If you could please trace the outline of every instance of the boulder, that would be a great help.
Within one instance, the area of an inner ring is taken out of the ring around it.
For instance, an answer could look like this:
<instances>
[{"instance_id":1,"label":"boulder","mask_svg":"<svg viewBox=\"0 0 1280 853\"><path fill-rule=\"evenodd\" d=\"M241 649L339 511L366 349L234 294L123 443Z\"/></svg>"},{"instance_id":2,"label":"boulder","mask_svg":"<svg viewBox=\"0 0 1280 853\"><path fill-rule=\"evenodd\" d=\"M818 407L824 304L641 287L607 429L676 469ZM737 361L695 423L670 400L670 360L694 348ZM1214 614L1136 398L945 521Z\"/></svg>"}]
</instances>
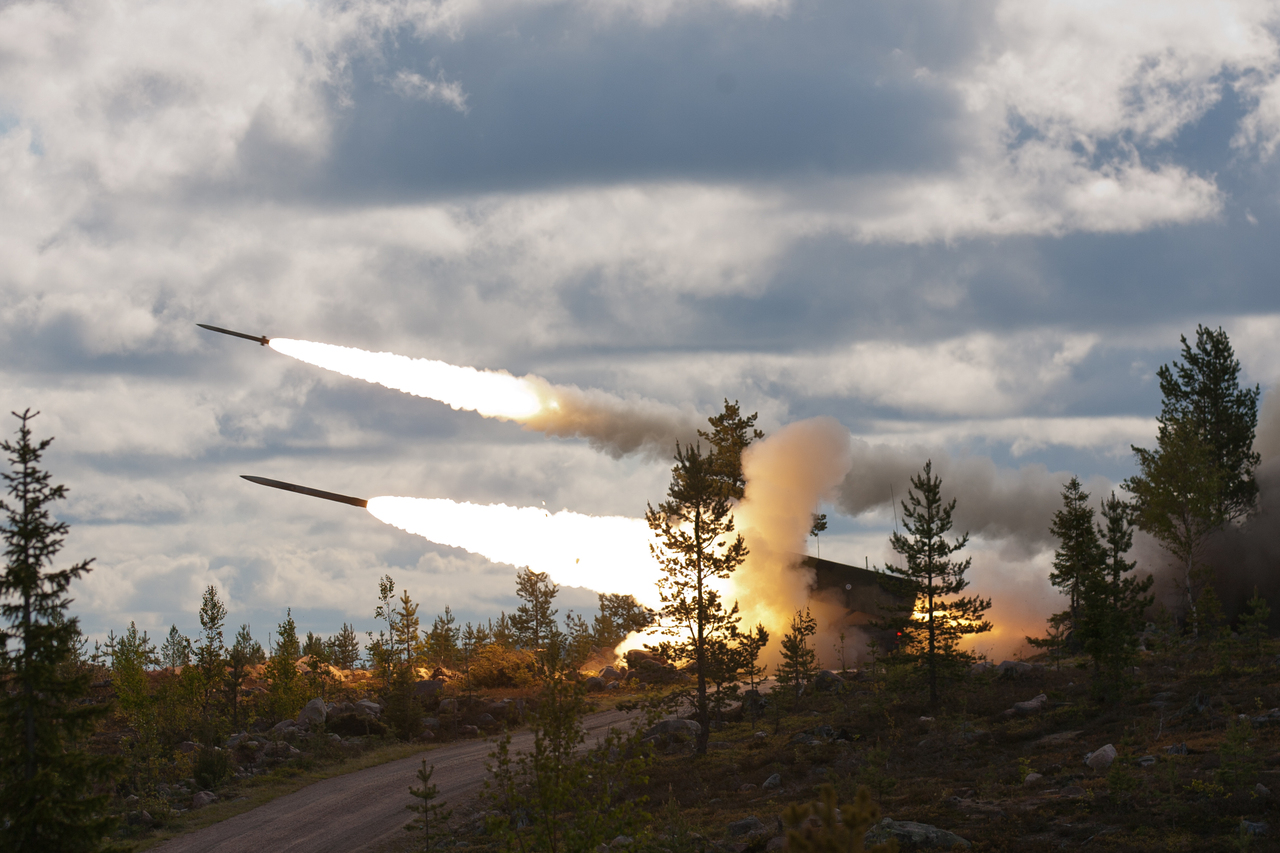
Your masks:
<instances>
[{"instance_id":1,"label":"boulder","mask_svg":"<svg viewBox=\"0 0 1280 853\"><path fill-rule=\"evenodd\" d=\"M413 697L421 701L431 699L435 697L445 685L445 681L440 679L428 679L415 682L412 691Z\"/></svg>"},{"instance_id":2,"label":"boulder","mask_svg":"<svg viewBox=\"0 0 1280 853\"><path fill-rule=\"evenodd\" d=\"M456 698L445 698L440 701L439 708L439 714L456 714L458 710L458 703Z\"/></svg>"},{"instance_id":3,"label":"boulder","mask_svg":"<svg viewBox=\"0 0 1280 853\"><path fill-rule=\"evenodd\" d=\"M1175 745L1169 746L1165 748L1165 753L1169 755L1179 755L1184 756L1188 754L1188 750L1185 742Z\"/></svg>"},{"instance_id":4,"label":"boulder","mask_svg":"<svg viewBox=\"0 0 1280 853\"><path fill-rule=\"evenodd\" d=\"M681 737L696 738L701 730L700 724L692 720L670 719L660 721L643 734L641 738L649 738L658 735L675 735Z\"/></svg>"},{"instance_id":5,"label":"boulder","mask_svg":"<svg viewBox=\"0 0 1280 853\"><path fill-rule=\"evenodd\" d=\"M596 676L592 676L585 679L584 684L588 693L597 692L601 692L606 689L607 683L602 677Z\"/></svg>"},{"instance_id":6,"label":"boulder","mask_svg":"<svg viewBox=\"0 0 1280 853\"><path fill-rule=\"evenodd\" d=\"M958 846L965 848L971 847L971 843L952 832L926 824L910 821L896 821L885 817L880 823L870 829L864 837L864 845L870 846L896 840L901 851L936 848L948 850Z\"/></svg>"},{"instance_id":7,"label":"boulder","mask_svg":"<svg viewBox=\"0 0 1280 853\"><path fill-rule=\"evenodd\" d=\"M458 727L458 733L460 737L478 737L480 733L478 728L476 726L468 725L463 725Z\"/></svg>"},{"instance_id":8,"label":"boulder","mask_svg":"<svg viewBox=\"0 0 1280 853\"><path fill-rule=\"evenodd\" d=\"M1029 700L1015 702L1012 707L1001 713L1001 717L1006 718L1029 715L1039 713L1048 708L1050 703L1047 695L1042 693Z\"/></svg>"},{"instance_id":9,"label":"boulder","mask_svg":"<svg viewBox=\"0 0 1280 853\"><path fill-rule=\"evenodd\" d=\"M1267 834L1269 830L1269 825L1265 822L1254 822L1242 819L1239 828L1239 833L1243 836L1261 836Z\"/></svg>"},{"instance_id":10,"label":"boulder","mask_svg":"<svg viewBox=\"0 0 1280 853\"><path fill-rule=\"evenodd\" d=\"M625 653L625 658L628 668L632 670L636 668L642 663L659 666L665 666L668 662L660 656L642 649L633 649Z\"/></svg>"},{"instance_id":11,"label":"boulder","mask_svg":"<svg viewBox=\"0 0 1280 853\"><path fill-rule=\"evenodd\" d=\"M1017 677L1024 675L1032 671L1035 667L1031 664L1023 661L1017 661L1005 660L996 667L997 672L1002 675Z\"/></svg>"},{"instance_id":12,"label":"boulder","mask_svg":"<svg viewBox=\"0 0 1280 853\"><path fill-rule=\"evenodd\" d=\"M814 682L815 691L824 692L837 692L844 686L845 682L841 677L832 671L828 670L823 670L815 677Z\"/></svg>"},{"instance_id":13,"label":"boulder","mask_svg":"<svg viewBox=\"0 0 1280 853\"><path fill-rule=\"evenodd\" d=\"M1095 751L1088 754L1085 759L1085 763L1097 773L1105 773L1117 757L1117 753L1115 748L1112 744L1108 744Z\"/></svg>"},{"instance_id":14,"label":"boulder","mask_svg":"<svg viewBox=\"0 0 1280 853\"><path fill-rule=\"evenodd\" d=\"M196 793L192 796L191 809L198 809L217 802L218 798L215 794L209 791L201 791Z\"/></svg>"},{"instance_id":15,"label":"boulder","mask_svg":"<svg viewBox=\"0 0 1280 853\"><path fill-rule=\"evenodd\" d=\"M309 701L296 717L296 722L299 727L316 727L323 726L327 717L326 703L321 699L316 698Z\"/></svg>"},{"instance_id":16,"label":"boulder","mask_svg":"<svg viewBox=\"0 0 1280 853\"><path fill-rule=\"evenodd\" d=\"M481 713L476 719L476 723L479 727L486 728L498 727L499 723L493 716L487 713Z\"/></svg>"},{"instance_id":17,"label":"boulder","mask_svg":"<svg viewBox=\"0 0 1280 853\"><path fill-rule=\"evenodd\" d=\"M1023 787L1031 787L1041 782L1044 778L1042 774L1033 772L1027 774L1023 781Z\"/></svg>"},{"instance_id":18,"label":"boulder","mask_svg":"<svg viewBox=\"0 0 1280 853\"><path fill-rule=\"evenodd\" d=\"M623 677L623 673L611 665L604 667L599 674L600 677L607 681L615 681L619 680Z\"/></svg>"},{"instance_id":19,"label":"boulder","mask_svg":"<svg viewBox=\"0 0 1280 853\"><path fill-rule=\"evenodd\" d=\"M761 786L762 790L775 790L780 788L782 784L780 774L775 773L768 777Z\"/></svg>"},{"instance_id":20,"label":"boulder","mask_svg":"<svg viewBox=\"0 0 1280 853\"><path fill-rule=\"evenodd\" d=\"M784 836L775 836L768 841L765 847L766 853L781 853L787 849L787 838Z\"/></svg>"},{"instance_id":21,"label":"boulder","mask_svg":"<svg viewBox=\"0 0 1280 853\"><path fill-rule=\"evenodd\" d=\"M375 717L380 717L382 709L382 705L367 699L362 699L353 704L357 713L363 713Z\"/></svg>"},{"instance_id":22,"label":"boulder","mask_svg":"<svg viewBox=\"0 0 1280 853\"><path fill-rule=\"evenodd\" d=\"M1157 758L1152 755L1147 755L1139 758L1137 762L1139 766L1145 768L1153 766L1157 763Z\"/></svg>"},{"instance_id":23,"label":"boulder","mask_svg":"<svg viewBox=\"0 0 1280 853\"><path fill-rule=\"evenodd\" d=\"M741 820L735 821L727 825L727 834L732 837L738 837L765 832L767 828L765 825L758 817L751 815Z\"/></svg>"}]
</instances>

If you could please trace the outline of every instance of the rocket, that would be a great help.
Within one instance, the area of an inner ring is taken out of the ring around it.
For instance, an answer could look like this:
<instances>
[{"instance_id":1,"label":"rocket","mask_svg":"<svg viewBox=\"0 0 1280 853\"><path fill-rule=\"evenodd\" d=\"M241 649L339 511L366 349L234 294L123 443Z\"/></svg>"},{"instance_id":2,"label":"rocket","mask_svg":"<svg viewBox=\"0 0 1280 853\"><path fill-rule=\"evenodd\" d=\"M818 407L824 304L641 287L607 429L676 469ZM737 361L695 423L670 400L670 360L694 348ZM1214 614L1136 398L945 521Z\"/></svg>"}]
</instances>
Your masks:
<instances>
[{"instance_id":1,"label":"rocket","mask_svg":"<svg viewBox=\"0 0 1280 853\"><path fill-rule=\"evenodd\" d=\"M354 506L367 509L368 500L361 498L349 496L266 478L249 475L241 475L242 478L254 483L261 485Z\"/></svg>"},{"instance_id":2,"label":"rocket","mask_svg":"<svg viewBox=\"0 0 1280 853\"><path fill-rule=\"evenodd\" d=\"M195 325L207 330L227 335L257 342L263 346L268 346L270 338L263 336L257 336L201 323Z\"/></svg>"}]
</instances>

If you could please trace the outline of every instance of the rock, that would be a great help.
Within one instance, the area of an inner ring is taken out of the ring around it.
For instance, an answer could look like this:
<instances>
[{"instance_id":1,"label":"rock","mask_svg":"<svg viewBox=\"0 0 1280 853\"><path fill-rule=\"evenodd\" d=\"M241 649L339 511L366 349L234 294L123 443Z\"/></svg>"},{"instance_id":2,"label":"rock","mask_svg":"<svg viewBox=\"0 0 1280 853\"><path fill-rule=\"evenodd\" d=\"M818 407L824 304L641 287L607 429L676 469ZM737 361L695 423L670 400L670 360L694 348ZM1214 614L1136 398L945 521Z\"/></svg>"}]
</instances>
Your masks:
<instances>
[{"instance_id":1,"label":"rock","mask_svg":"<svg viewBox=\"0 0 1280 853\"><path fill-rule=\"evenodd\" d=\"M1239 831L1241 835L1252 836L1261 836L1267 834L1269 830L1269 826L1265 821L1254 822L1242 819L1239 826Z\"/></svg>"},{"instance_id":2,"label":"rock","mask_svg":"<svg viewBox=\"0 0 1280 853\"><path fill-rule=\"evenodd\" d=\"M476 719L477 725L484 728L497 727L499 724L497 720L491 715L487 713L481 713Z\"/></svg>"},{"instance_id":3,"label":"rock","mask_svg":"<svg viewBox=\"0 0 1280 853\"><path fill-rule=\"evenodd\" d=\"M1077 738L1083 732L1079 731L1066 731L1047 735L1035 741L1034 745L1043 748L1060 746Z\"/></svg>"},{"instance_id":4,"label":"rock","mask_svg":"<svg viewBox=\"0 0 1280 853\"><path fill-rule=\"evenodd\" d=\"M1280 708L1273 708L1261 715L1252 717L1252 723L1259 726L1274 725L1280 722Z\"/></svg>"},{"instance_id":5,"label":"rock","mask_svg":"<svg viewBox=\"0 0 1280 853\"><path fill-rule=\"evenodd\" d=\"M415 682L412 690L412 694L415 699L422 700L428 700L434 697L442 690L445 685L445 681L441 679L427 679Z\"/></svg>"},{"instance_id":6,"label":"rock","mask_svg":"<svg viewBox=\"0 0 1280 853\"><path fill-rule=\"evenodd\" d=\"M814 682L815 691L824 692L835 692L841 689L845 683L841 677L829 670L823 670L815 677Z\"/></svg>"},{"instance_id":7,"label":"rock","mask_svg":"<svg viewBox=\"0 0 1280 853\"><path fill-rule=\"evenodd\" d=\"M125 798L124 803L126 807L131 809L138 804L140 798L135 795L131 794Z\"/></svg>"},{"instance_id":8,"label":"rock","mask_svg":"<svg viewBox=\"0 0 1280 853\"><path fill-rule=\"evenodd\" d=\"M1270 790L1266 786L1261 783L1256 783L1254 790L1255 795L1262 798L1269 798L1271 794Z\"/></svg>"},{"instance_id":9,"label":"rock","mask_svg":"<svg viewBox=\"0 0 1280 853\"><path fill-rule=\"evenodd\" d=\"M635 670L640 664L645 663L661 666L665 666L667 662L664 658L642 649L634 649L627 652L624 656L629 670Z\"/></svg>"},{"instance_id":10,"label":"rock","mask_svg":"<svg viewBox=\"0 0 1280 853\"><path fill-rule=\"evenodd\" d=\"M881 822L868 831L864 837L864 845L870 846L896 840L900 849L905 850L934 848L951 849L958 845L964 848L971 848L971 843L952 832L926 824L909 821L896 821L885 817Z\"/></svg>"},{"instance_id":11,"label":"rock","mask_svg":"<svg viewBox=\"0 0 1280 853\"><path fill-rule=\"evenodd\" d=\"M1023 661L1017 661L1005 660L995 668L999 674L1014 677L1019 677L1032 671L1035 667L1031 664Z\"/></svg>"},{"instance_id":12,"label":"rock","mask_svg":"<svg viewBox=\"0 0 1280 853\"><path fill-rule=\"evenodd\" d=\"M745 783L739 787L738 792L744 794L749 794L758 790L758 786L751 783Z\"/></svg>"},{"instance_id":13,"label":"rock","mask_svg":"<svg viewBox=\"0 0 1280 853\"><path fill-rule=\"evenodd\" d=\"M1139 758L1137 762L1139 766L1144 768L1154 766L1157 762L1156 756L1148 755Z\"/></svg>"},{"instance_id":14,"label":"rock","mask_svg":"<svg viewBox=\"0 0 1280 853\"><path fill-rule=\"evenodd\" d=\"M1023 781L1023 787L1031 787L1041 782L1044 778L1042 774L1033 772L1027 774Z\"/></svg>"},{"instance_id":15,"label":"rock","mask_svg":"<svg viewBox=\"0 0 1280 853\"><path fill-rule=\"evenodd\" d=\"M439 718L435 717L426 717L421 721L425 727L433 731L439 730L441 725Z\"/></svg>"},{"instance_id":16,"label":"rock","mask_svg":"<svg viewBox=\"0 0 1280 853\"><path fill-rule=\"evenodd\" d=\"M218 801L218 797L210 791L201 791L196 793L192 796L191 809L198 809Z\"/></svg>"},{"instance_id":17,"label":"rock","mask_svg":"<svg viewBox=\"0 0 1280 853\"><path fill-rule=\"evenodd\" d=\"M987 661L979 661L971 666L969 670L971 674L979 674L984 673L994 668L993 664Z\"/></svg>"},{"instance_id":18,"label":"rock","mask_svg":"<svg viewBox=\"0 0 1280 853\"><path fill-rule=\"evenodd\" d=\"M1088 754L1085 759L1085 763L1097 773L1102 773L1107 771L1118 755L1113 745L1108 744L1095 751Z\"/></svg>"},{"instance_id":19,"label":"rock","mask_svg":"<svg viewBox=\"0 0 1280 853\"><path fill-rule=\"evenodd\" d=\"M382 706L377 703L367 699L362 699L353 704L357 713L364 713L374 717L381 717Z\"/></svg>"},{"instance_id":20,"label":"rock","mask_svg":"<svg viewBox=\"0 0 1280 853\"><path fill-rule=\"evenodd\" d=\"M726 750L731 748L731 744L723 741L710 741L708 744L708 750Z\"/></svg>"},{"instance_id":21,"label":"rock","mask_svg":"<svg viewBox=\"0 0 1280 853\"><path fill-rule=\"evenodd\" d=\"M458 701L454 698L445 698L440 701L439 706L439 714L456 714L458 710Z\"/></svg>"},{"instance_id":22,"label":"rock","mask_svg":"<svg viewBox=\"0 0 1280 853\"><path fill-rule=\"evenodd\" d=\"M1038 713L1046 709L1049 704L1049 700L1046 694L1041 693L1032 699L1020 702L1015 702L1011 709L1015 714L1024 715Z\"/></svg>"},{"instance_id":23,"label":"rock","mask_svg":"<svg viewBox=\"0 0 1280 853\"><path fill-rule=\"evenodd\" d=\"M326 736L328 740L332 743L341 743L342 737L339 735L330 731Z\"/></svg>"},{"instance_id":24,"label":"rock","mask_svg":"<svg viewBox=\"0 0 1280 853\"><path fill-rule=\"evenodd\" d=\"M139 813L140 822L145 826L149 826L155 824L154 818L146 811L144 810Z\"/></svg>"},{"instance_id":25,"label":"rock","mask_svg":"<svg viewBox=\"0 0 1280 853\"><path fill-rule=\"evenodd\" d=\"M185 754L190 754L196 751L198 745L193 742L185 741L178 745L177 749Z\"/></svg>"},{"instance_id":26,"label":"rock","mask_svg":"<svg viewBox=\"0 0 1280 853\"><path fill-rule=\"evenodd\" d=\"M732 837L739 837L759 833L766 831L766 825L757 817L753 815L740 820L728 824L727 831L728 835Z\"/></svg>"},{"instance_id":27,"label":"rock","mask_svg":"<svg viewBox=\"0 0 1280 853\"><path fill-rule=\"evenodd\" d=\"M781 779L780 774L775 773L769 777L765 781L761 786L763 790L775 790L781 788Z\"/></svg>"},{"instance_id":28,"label":"rock","mask_svg":"<svg viewBox=\"0 0 1280 853\"><path fill-rule=\"evenodd\" d=\"M478 737L480 732L476 726L468 725L463 725L458 728L458 733L460 737Z\"/></svg>"},{"instance_id":29,"label":"rock","mask_svg":"<svg viewBox=\"0 0 1280 853\"><path fill-rule=\"evenodd\" d=\"M623 835L619 835L610 842L610 847L620 847L634 843L634 838Z\"/></svg>"},{"instance_id":30,"label":"rock","mask_svg":"<svg viewBox=\"0 0 1280 853\"><path fill-rule=\"evenodd\" d=\"M606 689L607 683L604 679L598 676L592 676L585 679L584 685L588 693L597 692L601 692Z\"/></svg>"},{"instance_id":31,"label":"rock","mask_svg":"<svg viewBox=\"0 0 1280 853\"><path fill-rule=\"evenodd\" d=\"M1186 743L1184 742L1177 745L1169 746L1165 748L1165 753L1169 755L1179 755L1184 756L1188 754Z\"/></svg>"},{"instance_id":32,"label":"rock","mask_svg":"<svg viewBox=\"0 0 1280 853\"><path fill-rule=\"evenodd\" d=\"M615 681L620 680L624 674L611 665L606 666L600 671L599 676L600 677L607 681Z\"/></svg>"},{"instance_id":33,"label":"rock","mask_svg":"<svg viewBox=\"0 0 1280 853\"><path fill-rule=\"evenodd\" d=\"M781 853L786 850L787 844L787 840L785 836L775 836L768 841L765 848L766 853Z\"/></svg>"},{"instance_id":34,"label":"rock","mask_svg":"<svg viewBox=\"0 0 1280 853\"><path fill-rule=\"evenodd\" d=\"M322 727L326 720L327 712L325 702L318 697L309 701L305 707L299 712L296 722L299 727Z\"/></svg>"},{"instance_id":35,"label":"rock","mask_svg":"<svg viewBox=\"0 0 1280 853\"><path fill-rule=\"evenodd\" d=\"M643 734L641 738L648 738L658 735L675 735L680 737L697 738L702 728L696 721L679 719L661 720Z\"/></svg>"},{"instance_id":36,"label":"rock","mask_svg":"<svg viewBox=\"0 0 1280 853\"><path fill-rule=\"evenodd\" d=\"M768 739L768 733L764 731L758 731L754 733L753 738L758 741L762 741Z\"/></svg>"}]
</instances>

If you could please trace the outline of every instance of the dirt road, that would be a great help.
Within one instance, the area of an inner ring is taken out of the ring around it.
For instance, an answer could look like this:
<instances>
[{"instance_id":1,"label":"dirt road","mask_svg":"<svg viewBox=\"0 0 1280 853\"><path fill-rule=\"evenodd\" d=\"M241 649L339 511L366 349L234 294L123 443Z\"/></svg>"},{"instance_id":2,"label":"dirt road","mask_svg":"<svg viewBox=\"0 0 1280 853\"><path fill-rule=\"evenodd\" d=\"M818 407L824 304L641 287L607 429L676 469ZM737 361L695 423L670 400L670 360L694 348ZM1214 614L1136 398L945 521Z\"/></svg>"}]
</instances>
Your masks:
<instances>
[{"instance_id":1,"label":"dirt road","mask_svg":"<svg viewBox=\"0 0 1280 853\"><path fill-rule=\"evenodd\" d=\"M407 790L417 784L416 773L424 756L435 768L431 781L438 786L442 801L457 804L475 793L485 776L485 761L493 746L491 740L457 742L414 757L324 780L240 815L153 848L158 853L257 853L261 851L309 853L349 853L376 848L394 835L403 835L402 827L413 817L405 809L412 799ZM617 711L606 711L588 716L584 721L591 741L603 735L609 728L626 722L630 715ZM512 750L528 750L532 744L532 733L525 731L513 735Z\"/></svg>"}]
</instances>

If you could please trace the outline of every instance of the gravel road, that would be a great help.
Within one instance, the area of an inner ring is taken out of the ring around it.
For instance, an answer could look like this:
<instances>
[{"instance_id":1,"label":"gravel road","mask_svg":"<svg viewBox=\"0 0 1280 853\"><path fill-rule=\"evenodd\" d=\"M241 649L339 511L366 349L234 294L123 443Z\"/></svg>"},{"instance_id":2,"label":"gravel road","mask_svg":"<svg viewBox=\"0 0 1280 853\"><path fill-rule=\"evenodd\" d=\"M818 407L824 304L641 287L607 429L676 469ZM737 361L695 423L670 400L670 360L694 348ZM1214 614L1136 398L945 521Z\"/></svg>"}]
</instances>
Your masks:
<instances>
[{"instance_id":1,"label":"gravel road","mask_svg":"<svg viewBox=\"0 0 1280 853\"><path fill-rule=\"evenodd\" d=\"M485 761L493 746L492 740L461 741L416 756L321 781L257 808L198 831L171 840L153 849L159 853L243 853L263 851L310 853L349 853L373 849L399 833L412 816L404 808L413 800L407 789L417 784L416 773L424 756L435 768L431 781L438 786L442 801L456 805L476 792L485 776ZM625 723L631 716L620 711L606 711L587 716L584 721L590 740L601 737L609 728ZM513 735L512 750L529 750L532 744L532 733L523 731Z\"/></svg>"}]
</instances>

